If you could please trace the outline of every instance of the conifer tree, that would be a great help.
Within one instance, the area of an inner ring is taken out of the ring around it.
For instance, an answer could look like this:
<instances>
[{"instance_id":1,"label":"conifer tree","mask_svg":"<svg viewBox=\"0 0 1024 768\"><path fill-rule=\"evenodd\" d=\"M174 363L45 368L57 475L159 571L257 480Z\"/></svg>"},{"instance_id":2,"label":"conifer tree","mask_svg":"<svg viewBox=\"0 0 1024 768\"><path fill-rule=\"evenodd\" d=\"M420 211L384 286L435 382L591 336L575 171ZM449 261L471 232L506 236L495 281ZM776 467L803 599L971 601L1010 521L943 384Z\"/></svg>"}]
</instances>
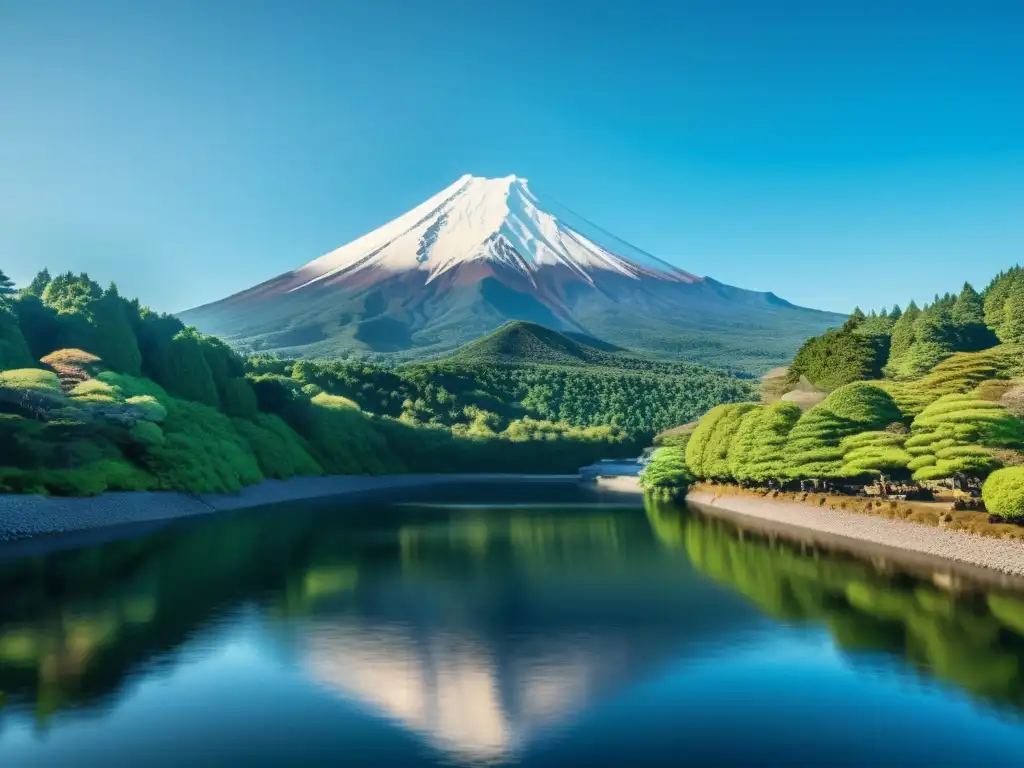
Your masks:
<instances>
[{"instance_id":1,"label":"conifer tree","mask_svg":"<svg viewBox=\"0 0 1024 768\"><path fill-rule=\"evenodd\" d=\"M0 269L0 301L3 301L14 295L15 291L13 281Z\"/></svg>"},{"instance_id":2,"label":"conifer tree","mask_svg":"<svg viewBox=\"0 0 1024 768\"><path fill-rule=\"evenodd\" d=\"M21 293L34 296L41 298L46 288L52 280L49 270L45 268L39 272Z\"/></svg>"},{"instance_id":3,"label":"conifer tree","mask_svg":"<svg viewBox=\"0 0 1024 768\"><path fill-rule=\"evenodd\" d=\"M86 350L98 356L113 370L135 376L141 375L141 355L136 337L129 316L127 303L119 294L116 284L112 283L107 290L92 304L92 320L94 327L94 338L91 349Z\"/></svg>"},{"instance_id":4,"label":"conifer tree","mask_svg":"<svg viewBox=\"0 0 1024 768\"><path fill-rule=\"evenodd\" d=\"M915 323L921 313L915 302L911 301L906 310L901 313L894 325L892 333L889 357L885 370L887 376L894 377L898 375L898 371L903 359L909 351L915 339L914 332Z\"/></svg>"},{"instance_id":5,"label":"conifer tree","mask_svg":"<svg viewBox=\"0 0 1024 768\"><path fill-rule=\"evenodd\" d=\"M1003 319L998 332L999 339L1005 343L1024 343L1024 284L1017 283L1010 292L1005 304L1002 315Z\"/></svg>"}]
</instances>

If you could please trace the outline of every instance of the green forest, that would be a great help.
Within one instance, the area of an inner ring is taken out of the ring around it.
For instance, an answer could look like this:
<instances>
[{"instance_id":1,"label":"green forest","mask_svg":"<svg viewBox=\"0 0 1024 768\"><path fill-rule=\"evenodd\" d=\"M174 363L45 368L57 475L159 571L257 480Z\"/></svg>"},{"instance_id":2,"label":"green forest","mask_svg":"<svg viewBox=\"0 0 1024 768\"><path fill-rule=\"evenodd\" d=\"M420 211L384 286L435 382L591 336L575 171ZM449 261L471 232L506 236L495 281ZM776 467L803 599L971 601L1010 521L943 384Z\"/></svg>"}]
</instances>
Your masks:
<instances>
[{"instance_id":1,"label":"green forest","mask_svg":"<svg viewBox=\"0 0 1024 768\"><path fill-rule=\"evenodd\" d=\"M725 403L710 409L691 430L673 431L655 454L644 480L646 487L680 491L696 480L782 488L806 484L849 489L868 484L904 483L928 490L937 484L970 490L984 484L983 497L989 513L1002 519L1024 522L1024 271L1016 267L997 276L980 293L967 283L958 294L947 294L920 308L912 301L905 310L855 311L844 325L804 342L787 371L763 383L761 403Z\"/></svg>"},{"instance_id":2,"label":"green forest","mask_svg":"<svg viewBox=\"0 0 1024 768\"><path fill-rule=\"evenodd\" d=\"M586 339L574 340L538 326L511 324L450 357L429 364L390 366L341 361L287 361L264 355L243 358L221 341L120 295L114 283L104 289L86 274L51 275L45 270L19 291L0 271L0 492L89 495L109 490L180 490L192 492L231 492L264 479L299 475L422 472L571 472L598 459L637 455L657 431L693 418L717 403L752 399L757 394L751 381L701 366L649 361Z\"/></svg>"}]
</instances>

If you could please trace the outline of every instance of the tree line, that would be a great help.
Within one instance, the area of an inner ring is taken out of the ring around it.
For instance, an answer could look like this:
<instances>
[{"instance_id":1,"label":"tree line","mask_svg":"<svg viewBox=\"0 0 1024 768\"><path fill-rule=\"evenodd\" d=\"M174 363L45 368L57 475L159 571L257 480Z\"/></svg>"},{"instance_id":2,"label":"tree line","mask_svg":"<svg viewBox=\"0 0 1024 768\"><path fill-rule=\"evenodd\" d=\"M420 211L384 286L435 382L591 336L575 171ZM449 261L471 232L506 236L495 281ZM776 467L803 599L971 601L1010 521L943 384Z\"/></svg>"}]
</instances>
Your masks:
<instances>
[{"instance_id":1,"label":"tree line","mask_svg":"<svg viewBox=\"0 0 1024 768\"><path fill-rule=\"evenodd\" d=\"M583 423L544 418L538 411L474 389L455 398L426 372L404 374L373 366L288 363L264 358L244 359L226 344L121 295L113 283L105 289L85 274L50 275L45 269L20 291L0 272L0 491L87 494L113 490L172 489L194 491L233 491L266 478L318 474L479 471L567 472L600 458L634 455L642 446L630 432L613 424ZM501 410L500 420L481 403Z\"/></svg>"},{"instance_id":2,"label":"tree line","mask_svg":"<svg viewBox=\"0 0 1024 768\"><path fill-rule=\"evenodd\" d=\"M939 481L976 487L988 478L982 493L990 513L1003 519L1024 520L1024 409L1019 408L1020 345L1024 343L1024 271L1017 267L997 275L980 294L969 283L957 294L947 294L920 308L912 301L907 308L865 314L857 308L844 325L808 340L796 354L787 375L790 386L805 381L830 394L805 412L798 403L767 396L764 403L722 404L706 413L691 432L677 435L655 453L644 481L648 487L682 491L695 479L774 487L811 482L859 486L888 480L927 485Z\"/></svg>"}]
</instances>

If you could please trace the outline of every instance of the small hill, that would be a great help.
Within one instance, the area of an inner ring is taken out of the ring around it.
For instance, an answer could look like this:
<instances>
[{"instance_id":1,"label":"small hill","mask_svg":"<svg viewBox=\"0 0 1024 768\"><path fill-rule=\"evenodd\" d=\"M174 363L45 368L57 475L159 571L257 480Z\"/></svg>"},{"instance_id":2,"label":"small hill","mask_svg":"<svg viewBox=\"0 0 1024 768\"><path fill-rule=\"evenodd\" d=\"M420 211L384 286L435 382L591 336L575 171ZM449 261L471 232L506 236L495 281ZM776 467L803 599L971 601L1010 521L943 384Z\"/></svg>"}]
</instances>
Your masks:
<instances>
[{"instance_id":1,"label":"small hill","mask_svg":"<svg viewBox=\"0 0 1024 768\"><path fill-rule=\"evenodd\" d=\"M689 362L673 362L650 358L579 333L568 333L556 331L536 323L524 321L512 321L493 332L460 348L450 355L441 358L430 364L412 364L444 367L494 365L535 365L581 367L596 367L621 371L648 372L666 375L685 375L695 373L707 373L744 379L750 378L750 374L742 371L727 371Z\"/></svg>"},{"instance_id":2,"label":"small hill","mask_svg":"<svg viewBox=\"0 0 1024 768\"><path fill-rule=\"evenodd\" d=\"M582 335L577 335L573 338L536 323L524 321L512 321L481 338L465 345L441 360L447 362L500 363L536 363L562 365L596 364L601 365L617 363L620 349Z\"/></svg>"}]
</instances>

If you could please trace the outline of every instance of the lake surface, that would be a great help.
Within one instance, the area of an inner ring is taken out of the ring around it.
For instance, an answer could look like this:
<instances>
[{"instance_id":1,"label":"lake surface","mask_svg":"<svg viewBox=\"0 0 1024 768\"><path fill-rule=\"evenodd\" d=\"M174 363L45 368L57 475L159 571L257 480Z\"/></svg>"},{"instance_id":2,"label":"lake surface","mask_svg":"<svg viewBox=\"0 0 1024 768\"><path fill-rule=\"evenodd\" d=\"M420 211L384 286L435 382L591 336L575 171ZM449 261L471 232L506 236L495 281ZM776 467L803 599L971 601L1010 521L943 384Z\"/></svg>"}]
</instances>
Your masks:
<instances>
[{"instance_id":1,"label":"lake surface","mask_svg":"<svg viewBox=\"0 0 1024 768\"><path fill-rule=\"evenodd\" d=\"M493 489L435 493L406 504L298 507L220 516L98 546L0 561L0 765L626 765L712 761L727 763L1021 765L1024 758L1024 595L994 592L836 554L773 542L670 504L625 505L581 489L499 492Z\"/></svg>"}]
</instances>

